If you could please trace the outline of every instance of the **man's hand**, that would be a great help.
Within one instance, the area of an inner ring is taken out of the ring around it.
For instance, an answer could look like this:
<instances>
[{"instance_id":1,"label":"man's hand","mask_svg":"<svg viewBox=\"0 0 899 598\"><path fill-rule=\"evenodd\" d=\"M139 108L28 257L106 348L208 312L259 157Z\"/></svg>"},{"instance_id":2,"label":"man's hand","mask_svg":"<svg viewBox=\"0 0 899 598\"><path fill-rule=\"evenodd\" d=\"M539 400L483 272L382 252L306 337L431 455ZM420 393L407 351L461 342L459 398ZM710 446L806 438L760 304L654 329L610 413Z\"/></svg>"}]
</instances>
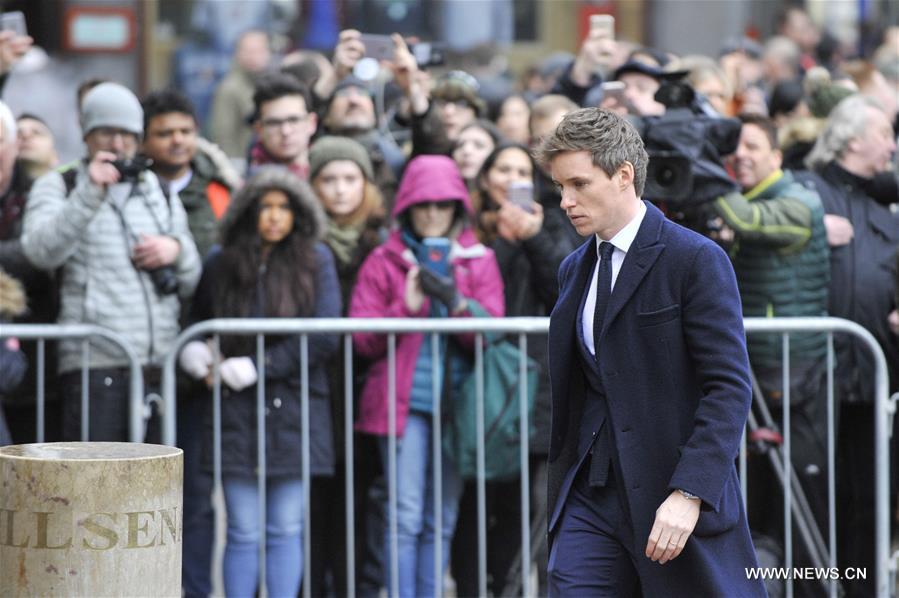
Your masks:
<instances>
[{"instance_id":1,"label":"man's hand","mask_svg":"<svg viewBox=\"0 0 899 598\"><path fill-rule=\"evenodd\" d=\"M592 30L584 41L574 62L571 73L572 81L583 88L589 85L594 74L602 74L610 70L617 50L617 42L606 33Z\"/></svg>"},{"instance_id":2,"label":"man's hand","mask_svg":"<svg viewBox=\"0 0 899 598\"><path fill-rule=\"evenodd\" d=\"M87 168L90 181L105 190L108 185L117 183L120 179L120 172L110 163L118 158L115 153L103 151L98 151L92 159Z\"/></svg>"},{"instance_id":3,"label":"man's hand","mask_svg":"<svg viewBox=\"0 0 899 598\"><path fill-rule=\"evenodd\" d=\"M655 520L651 530L645 552L646 556L656 563L664 564L678 556L682 551L698 520L701 504L700 500L686 498L679 491L675 489L657 510Z\"/></svg>"},{"instance_id":4,"label":"man's hand","mask_svg":"<svg viewBox=\"0 0 899 598\"><path fill-rule=\"evenodd\" d=\"M851 242L854 236L854 230L850 221L843 217L831 214L824 214L824 222L828 244L832 247L836 247L846 245Z\"/></svg>"},{"instance_id":5,"label":"man's hand","mask_svg":"<svg viewBox=\"0 0 899 598\"><path fill-rule=\"evenodd\" d=\"M33 43L33 39L29 36L23 36L17 35L15 31L8 30L4 31L0 31L0 74L8 73L21 59L31 47Z\"/></svg>"},{"instance_id":6,"label":"man's hand","mask_svg":"<svg viewBox=\"0 0 899 598\"><path fill-rule=\"evenodd\" d=\"M391 66L396 84L404 93L411 105L412 114L417 115L425 114L429 107L429 98L428 79L418 67L417 61L410 51L405 41L401 35L395 33L390 36L394 43L394 58Z\"/></svg>"},{"instance_id":7,"label":"man's hand","mask_svg":"<svg viewBox=\"0 0 899 598\"><path fill-rule=\"evenodd\" d=\"M141 235L140 242L133 247L132 260L137 267L144 270L154 270L174 263L180 253L181 247L179 242L173 237L162 235Z\"/></svg>"},{"instance_id":8,"label":"man's hand","mask_svg":"<svg viewBox=\"0 0 899 598\"><path fill-rule=\"evenodd\" d=\"M894 309L888 316L888 323L889 327L893 334L899 336L899 310Z\"/></svg>"},{"instance_id":9,"label":"man's hand","mask_svg":"<svg viewBox=\"0 0 899 598\"><path fill-rule=\"evenodd\" d=\"M338 82L350 74L351 74L356 64L365 54L365 48L360 38L361 34L358 30L352 29L348 29L340 32L338 42L335 48L332 62L337 80Z\"/></svg>"}]
</instances>

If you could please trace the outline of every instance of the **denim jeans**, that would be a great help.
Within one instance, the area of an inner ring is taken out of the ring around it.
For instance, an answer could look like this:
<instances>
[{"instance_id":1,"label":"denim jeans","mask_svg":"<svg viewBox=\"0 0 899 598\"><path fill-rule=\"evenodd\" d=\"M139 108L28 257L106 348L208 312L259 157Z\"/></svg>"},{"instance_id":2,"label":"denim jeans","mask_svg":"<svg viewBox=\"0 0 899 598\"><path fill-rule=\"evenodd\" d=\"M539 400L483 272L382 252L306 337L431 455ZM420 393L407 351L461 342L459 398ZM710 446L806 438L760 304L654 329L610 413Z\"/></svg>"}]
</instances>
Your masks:
<instances>
[{"instance_id":1,"label":"denim jeans","mask_svg":"<svg viewBox=\"0 0 899 598\"><path fill-rule=\"evenodd\" d=\"M295 598L299 591L302 574L302 533L303 491L302 482L299 478L276 477L266 480L266 585L270 598ZM223 483L227 512L227 540L224 557L223 572L225 594L230 598L252 598L256 593L259 573L258 556L258 544L260 540L257 482L255 478L226 476Z\"/></svg>"},{"instance_id":2,"label":"denim jeans","mask_svg":"<svg viewBox=\"0 0 899 598\"><path fill-rule=\"evenodd\" d=\"M435 511L432 467L431 416L409 412L404 435L397 443L397 501L398 585L400 598L433 597L436 589L442 589L442 578L434 580L435 541ZM450 544L456 521L463 484L452 461L444 455L442 459L442 562L441 571L445 571L449 556ZM390 551L390 527L388 523L385 533L385 553L384 564L388 594L391 590ZM388 471L388 438L381 438L381 451L385 472Z\"/></svg>"}]
</instances>

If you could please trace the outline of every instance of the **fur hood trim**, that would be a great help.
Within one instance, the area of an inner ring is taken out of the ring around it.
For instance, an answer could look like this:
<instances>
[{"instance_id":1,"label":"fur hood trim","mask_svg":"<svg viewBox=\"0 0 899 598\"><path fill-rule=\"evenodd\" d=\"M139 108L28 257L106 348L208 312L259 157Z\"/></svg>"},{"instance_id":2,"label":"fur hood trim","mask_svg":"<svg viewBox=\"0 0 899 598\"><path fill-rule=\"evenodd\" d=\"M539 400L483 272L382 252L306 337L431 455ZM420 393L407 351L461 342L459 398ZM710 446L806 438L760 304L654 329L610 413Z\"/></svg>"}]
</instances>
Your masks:
<instances>
[{"instance_id":1,"label":"fur hood trim","mask_svg":"<svg viewBox=\"0 0 899 598\"><path fill-rule=\"evenodd\" d=\"M221 235L224 240L235 225L244 218L250 217L254 206L267 191L278 190L297 199L301 212L295 220L295 228L299 233L319 240L323 238L326 228L326 215L316 195L307 182L300 179L282 166L263 166L247 182L245 186L233 195L228 209L221 222Z\"/></svg>"}]
</instances>

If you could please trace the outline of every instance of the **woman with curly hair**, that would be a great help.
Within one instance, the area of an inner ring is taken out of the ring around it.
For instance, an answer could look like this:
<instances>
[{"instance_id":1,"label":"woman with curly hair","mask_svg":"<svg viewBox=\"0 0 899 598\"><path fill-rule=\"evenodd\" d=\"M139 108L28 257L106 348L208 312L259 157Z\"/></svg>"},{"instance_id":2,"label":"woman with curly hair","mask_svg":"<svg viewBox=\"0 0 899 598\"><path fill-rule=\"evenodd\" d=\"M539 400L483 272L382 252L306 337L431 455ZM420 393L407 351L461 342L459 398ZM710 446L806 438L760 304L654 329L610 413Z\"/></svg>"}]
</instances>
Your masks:
<instances>
[{"instance_id":1,"label":"woman with curly hair","mask_svg":"<svg viewBox=\"0 0 899 598\"><path fill-rule=\"evenodd\" d=\"M323 242L325 216L310 186L282 168L263 167L232 200L222 223L222 245L210 251L193 304L191 318L194 322L211 318L338 317L341 312L340 292L332 255ZM300 344L296 336L267 337L264 357L265 393L266 512L266 585L270 596L296 596L302 575L302 529L303 523L302 442L310 442L310 475L332 475L333 453L328 382L324 366L339 344L335 335L309 335L307 362L301 363ZM224 336L221 343L221 357L215 357L207 342L193 341L183 349L178 362L192 378L210 380L214 359L221 359L219 369L222 382L222 475L227 514L227 541L224 558L224 585L227 596L252 596L257 590L258 544L262 535L259 524L257 472L257 388L258 368L255 337ZM310 438L301 438L301 370L308 367L309 421ZM205 442L207 464L212 441Z\"/></svg>"}]
</instances>

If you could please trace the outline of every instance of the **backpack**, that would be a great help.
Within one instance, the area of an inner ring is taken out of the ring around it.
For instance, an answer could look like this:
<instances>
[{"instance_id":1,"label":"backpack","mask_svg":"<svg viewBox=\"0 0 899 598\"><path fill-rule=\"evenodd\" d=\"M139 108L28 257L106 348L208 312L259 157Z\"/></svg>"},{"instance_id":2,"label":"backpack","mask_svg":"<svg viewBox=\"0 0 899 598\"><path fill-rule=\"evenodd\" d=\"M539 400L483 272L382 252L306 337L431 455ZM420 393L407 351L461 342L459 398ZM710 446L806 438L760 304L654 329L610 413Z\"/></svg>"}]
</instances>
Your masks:
<instances>
[{"instance_id":1,"label":"backpack","mask_svg":"<svg viewBox=\"0 0 899 598\"><path fill-rule=\"evenodd\" d=\"M518 347L500 335L485 333L486 344L483 349L483 391L485 480L499 480L515 478L521 473L521 431L520 404L521 396L520 361L522 355ZM444 393L442 442L444 453L453 460L462 479L475 479L477 475L477 447L478 443L477 424L477 371L471 371L464 380L459 391L450 396ZM538 380L538 365L533 359L525 355L527 389L525 398L527 403L528 438L534 433L534 406ZM481 317L489 315L478 306L472 305L472 313Z\"/></svg>"}]
</instances>

